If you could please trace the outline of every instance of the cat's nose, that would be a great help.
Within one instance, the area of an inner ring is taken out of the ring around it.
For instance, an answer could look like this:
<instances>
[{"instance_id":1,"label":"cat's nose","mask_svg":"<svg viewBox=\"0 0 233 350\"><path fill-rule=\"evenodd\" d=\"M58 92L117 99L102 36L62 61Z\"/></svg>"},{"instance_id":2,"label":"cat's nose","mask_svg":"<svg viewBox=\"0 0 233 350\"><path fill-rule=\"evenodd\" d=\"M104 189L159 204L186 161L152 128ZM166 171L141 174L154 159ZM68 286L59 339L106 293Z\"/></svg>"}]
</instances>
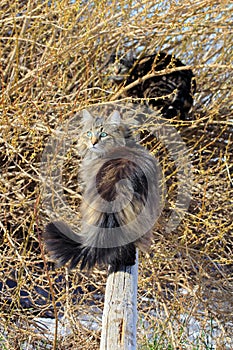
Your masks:
<instances>
[{"instance_id":1,"label":"cat's nose","mask_svg":"<svg viewBox=\"0 0 233 350\"><path fill-rule=\"evenodd\" d=\"M93 146L98 143L98 138L96 136L92 136L91 141L91 142L93 145Z\"/></svg>"}]
</instances>

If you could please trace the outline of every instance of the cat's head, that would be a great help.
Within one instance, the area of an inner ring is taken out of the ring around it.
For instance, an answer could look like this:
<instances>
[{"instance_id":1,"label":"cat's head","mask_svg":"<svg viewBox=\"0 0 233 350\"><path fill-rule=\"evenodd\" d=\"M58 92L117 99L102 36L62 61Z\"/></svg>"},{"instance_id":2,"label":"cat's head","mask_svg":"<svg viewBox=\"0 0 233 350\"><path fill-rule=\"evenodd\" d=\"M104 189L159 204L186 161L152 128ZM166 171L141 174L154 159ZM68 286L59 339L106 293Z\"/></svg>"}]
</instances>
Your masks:
<instances>
[{"instance_id":1,"label":"cat's head","mask_svg":"<svg viewBox=\"0 0 233 350\"><path fill-rule=\"evenodd\" d=\"M127 137L129 136L129 132L122 122L121 117L119 112L115 110L107 117L98 116L94 116L86 110L82 110L83 115L82 120L83 129L82 127L82 136L80 140L81 142L80 148L83 155L88 155L88 154L92 157L100 157L110 150L115 147L121 146L125 146Z\"/></svg>"},{"instance_id":2,"label":"cat's head","mask_svg":"<svg viewBox=\"0 0 233 350\"><path fill-rule=\"evenodd\" d=\"M135 61L135 57L134 59L133 54L130 50L125 56L121 55L113 54L111 55L107 65L108 65L109 69L110 78L116 83L119 84L126 80L129 75Z\"/></svg>"}]
</instances>

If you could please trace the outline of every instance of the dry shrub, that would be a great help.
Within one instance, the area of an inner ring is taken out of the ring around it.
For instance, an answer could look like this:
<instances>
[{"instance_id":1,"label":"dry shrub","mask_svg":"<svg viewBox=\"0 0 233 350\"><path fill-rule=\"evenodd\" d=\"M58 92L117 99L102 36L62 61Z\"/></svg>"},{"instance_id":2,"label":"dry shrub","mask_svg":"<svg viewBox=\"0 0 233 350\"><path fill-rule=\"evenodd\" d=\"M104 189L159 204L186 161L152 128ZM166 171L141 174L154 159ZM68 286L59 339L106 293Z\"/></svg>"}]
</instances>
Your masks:
<instances>
[{"instance_id":1,"label":"dry shrub","mask_svg":"<svg viewBox=\"0 0 233 350\"><path fill-rule=\"evenodd\" d=\"M179 226L171 233L166 233L162 224L156 231L155 242L148 258L141 254L138 299L139 321L138 343L143 344L145 336L159 335L176 349L191 348L191 340L186 334L188 324L194 319L199 321L200 329L207 334L210 321L213 329L217 324L219 332L215 338L216 349L230 349L232 330L232 216L233 181L232 176L232 95L232 40L231 19L232 7L231 1L189 1L184 4L178 1L122 1L116 2L98 1L14 1L2 0L0 7L0 65L1 85L0 154L1 174L0 181L1 203L0 221L1 229L1 339L6 338L4 346L10 349L17 349L29 346L44 348L52 344L54 349L83 348L98 348L100 330L91 330L80 322L80 315L96 315L99 325L107 273L96 270L92 274L75 272L67 274L65 269L52 270L52 266L44 267L45 257L41 240L41 234L44 225L49 219L44 207L40 174L42 154L49 136L80 110L95 103L101 103L115 99L117 92L108 77L104 65L108 56L114 49L126 52L131 49L152 52L156 50L167 50L173 53L194 70L197 80L197 89L193 111L188 121L170 121L177 128L189 151L193 176L192 198L189 209ZM72 148L65 156L64 191L71 207L77 210L81 198L77 175L79 159ZM56 321L64 311L72 334L68 337L58 338L57 346L35 322L35 316L54 315ZM38 288L42 288L50 292L38 301ZM28 308L23 308L21 304L29 299L34 303ZM202 338L199 342L200 350L205 346Z\"/></svg>"}]
</instances>

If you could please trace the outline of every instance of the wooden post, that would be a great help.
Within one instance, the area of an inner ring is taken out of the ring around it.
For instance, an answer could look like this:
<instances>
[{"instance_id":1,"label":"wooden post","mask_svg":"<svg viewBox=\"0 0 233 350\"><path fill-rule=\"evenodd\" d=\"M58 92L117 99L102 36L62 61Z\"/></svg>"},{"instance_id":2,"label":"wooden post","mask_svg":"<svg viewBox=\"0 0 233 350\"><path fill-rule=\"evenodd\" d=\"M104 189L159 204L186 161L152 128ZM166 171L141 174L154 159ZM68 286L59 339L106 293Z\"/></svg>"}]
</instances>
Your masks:
<instances>
[{"instance_id":1,"label":"wooden post","mask_svg":"<svg viewBox=\"0 0 233 350\"><path fill-rule=\"evenodd\" d=\"M100 350L136 350L136 334L137 312L137 293L138 271L138 250L136 253L136 261L134 266L123 266L119 271L112 273L108 276L106 287L104 308L102 324L102 332L101 337Z\"/></svg>"}]
</instances>

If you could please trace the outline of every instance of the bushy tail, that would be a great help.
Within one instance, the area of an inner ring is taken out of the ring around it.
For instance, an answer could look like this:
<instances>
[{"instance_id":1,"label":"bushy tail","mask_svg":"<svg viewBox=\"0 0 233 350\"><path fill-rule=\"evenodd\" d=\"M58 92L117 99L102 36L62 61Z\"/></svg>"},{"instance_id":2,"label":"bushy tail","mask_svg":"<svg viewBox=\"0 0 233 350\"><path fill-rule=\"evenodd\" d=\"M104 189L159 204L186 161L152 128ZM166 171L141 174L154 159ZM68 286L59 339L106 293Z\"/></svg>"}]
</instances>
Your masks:
<instances>
[{"instance_id":1,"label":"bushy tail","mask_svg":"<svg viewBox=\"0 0 233 350\"><path fill-rule=\"evenodd\" d=\"M83 245L82 240L83 242L82 236L75 234L67 224L58 220L57 222L51 222L46 226L44 234L44 239L47 250L52 258L57 264L59 267L69 262L69 266L72 270L80 261L81 263L80 270L86 267L89 269L93 268L96 264L100 265L104 264L111 265L111 270L115 270L124 265L131 265L135 264L136 250L134 243L130 243L124 246L109 248L101 248Z\"/></svg>"},{"instance_id":2,"label":"bushy tail","mask_svg":"<svg viewBox=\"0 0 233 350\"><path fill-rule=\"evenodd\" d=\"M48 223L43 234L46 248L52 258L57 264L59 266L66 264L69 260L70 268L74 268L78 263L80 259L80 255L82 251L82 245L80 237L77 234L75 240L73 236L74 234L68 225L60 221Z\"/></svg>"}]
</instances>

